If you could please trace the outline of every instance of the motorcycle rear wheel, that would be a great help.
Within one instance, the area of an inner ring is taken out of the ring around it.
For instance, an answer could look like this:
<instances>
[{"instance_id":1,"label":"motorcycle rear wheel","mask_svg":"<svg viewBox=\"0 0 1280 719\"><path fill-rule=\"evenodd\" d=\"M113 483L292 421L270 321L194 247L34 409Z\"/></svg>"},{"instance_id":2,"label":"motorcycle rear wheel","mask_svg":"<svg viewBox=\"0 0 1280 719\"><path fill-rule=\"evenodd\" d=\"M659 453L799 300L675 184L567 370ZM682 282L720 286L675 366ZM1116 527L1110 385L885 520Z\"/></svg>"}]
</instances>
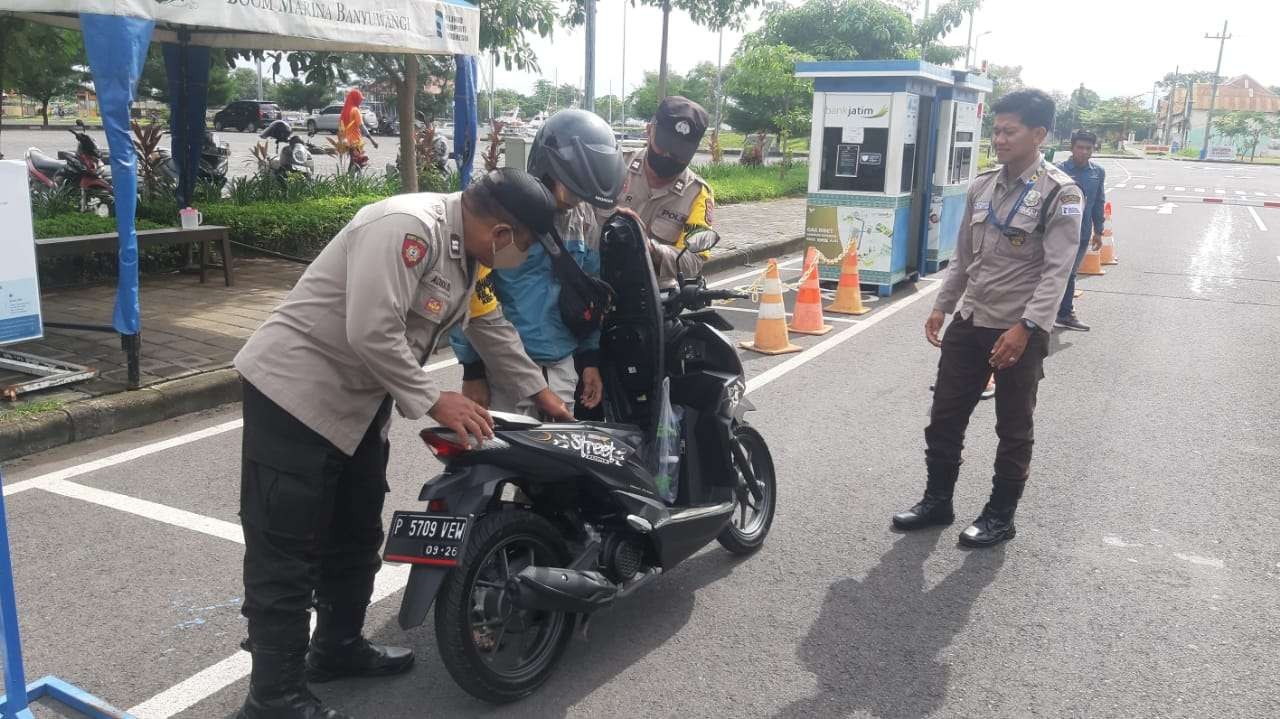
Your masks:
<instances>
[{"instance_id":1,"label":"motorcycle rear wheel","mask_svg":"<svg viewBox=\"0 0 1280 719\"><path fill-rule=\"evenodd\" d=\"M528 612L516 609L505 601L505 580L533 563L544 566L565 566L570 557L563 538L549 522L533 512L521 509L495 512L478 519L470 531L459 566L451 570L436 600L435 623L438 650L447 669L457 684L474 697L493 703L507 703L527 696L545 682L558 663L572 637L575 615L559 612Z\"/></svg>"},{"instance_id":2,"label":"motorcycle rear wheel","mask_svg":"<svg viewBox=\"0 0 1280 719\"><path fill-rule=\"evenodd\" d=\"M777 488L773 460L763 437L753 428L744 424L735 429L735 439L742 445L754 473L762 488L762 498L758 501L748 496L755 506L740 503L730 523L717 537L717 541L727 550L735 554L746 555L756 552L763 544L770 530L776 508Z\"/></svg>"}]
</instances>

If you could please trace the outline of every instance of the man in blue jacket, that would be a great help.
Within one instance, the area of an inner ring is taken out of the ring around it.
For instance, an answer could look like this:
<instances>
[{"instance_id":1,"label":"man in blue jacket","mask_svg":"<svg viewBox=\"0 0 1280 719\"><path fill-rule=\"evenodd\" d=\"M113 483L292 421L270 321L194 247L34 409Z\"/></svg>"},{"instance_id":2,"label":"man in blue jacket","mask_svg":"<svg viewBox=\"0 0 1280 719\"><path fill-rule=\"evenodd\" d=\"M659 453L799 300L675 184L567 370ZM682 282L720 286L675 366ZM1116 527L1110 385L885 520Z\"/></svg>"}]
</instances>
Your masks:
<instances>
[{"instance_id":1,"label":"man in blue jacket","mask_svg":"<svg viewBox=\"0 0 1280 719\"><path fill-rule=\"evenodd\" d=\"M547 120L534 139L529 155L528 172L546 183L557 203L556 227L568 253L589 276L598 277L600 270L599 240L602 229L595 209L612 209L622 188L624 161L611 127L595 113L571 109L560 111ZM580 338L571 331L560 314L560 285L551 258L539 243L532 244L525 262L515 269L497 269L480 278L472 305L472 317L483 316L501 305L502 314L516 327L527 355L542 368L549 387L572 410L577 399L587 408L597 408L603 399L603 383L599 368L599 330ZM456 356L464 368L463 395L494 410L534 414L535 408L505 376L487 376L479 356L461 333L454 333L450 338ZM574 395L581 378L581 396ZM582 376L575 368L575 356Z\"/></svg>"},{"instance_id":2,"label":"man in blue jacket","mask_svg":"<svg viewBox=\"0 0 1280 719\"><path fill-rule=\"evenodd\" d=\"M1074 298L1076 274L1091 245L1095 250L1100 248L1105 217L1105 170L1091 160L1097 141L1096 134L1078 129L1072 136L1071 158L1058 165L1076 182L1084 195L1085 206L1081 226L1080 246L1055 323L1055 327L1078 331L1089 331L1090 327L1079 320L1074 311Z\"/></svg>"}]
</instances>

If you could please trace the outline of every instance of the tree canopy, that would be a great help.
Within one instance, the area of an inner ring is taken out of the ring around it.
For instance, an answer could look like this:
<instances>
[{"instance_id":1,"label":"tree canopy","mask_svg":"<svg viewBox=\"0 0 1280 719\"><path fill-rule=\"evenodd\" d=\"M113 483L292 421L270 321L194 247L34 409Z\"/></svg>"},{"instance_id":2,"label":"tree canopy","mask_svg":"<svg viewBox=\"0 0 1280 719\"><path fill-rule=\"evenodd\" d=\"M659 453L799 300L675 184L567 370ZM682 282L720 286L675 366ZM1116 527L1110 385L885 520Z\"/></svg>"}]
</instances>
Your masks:
<instances>
[{"instance_id":1,"label":"tree canopy","mask_svg":"<svg viewBox=\"0 0 1280 719\"><path fill-rule=\"evenodd\" d=\"M725 84L726 97L732 101L726 106L726 116L730 125L744 132L770 131L794 135L802 133L808 127L812 104L812 81L795 77L794 67L797 62L808 61L814 58L786 45L762 45L756 44L736 52L728 71Z\"/></svg>"},{"instance_id":2,"label":"tree canopy","mask_svg":"<svg viewBox=\"0 0 1280 719\"><path fill-rule=\"evenodd\" d=\"M8 36L4 49L7 70L4 81L24 95L41 104L42 124L48 125L48 104L55 98L72 95L86 78L82 69L87 62L80 33L38 23L25 22Z\"/></svg>"}]
</instances>

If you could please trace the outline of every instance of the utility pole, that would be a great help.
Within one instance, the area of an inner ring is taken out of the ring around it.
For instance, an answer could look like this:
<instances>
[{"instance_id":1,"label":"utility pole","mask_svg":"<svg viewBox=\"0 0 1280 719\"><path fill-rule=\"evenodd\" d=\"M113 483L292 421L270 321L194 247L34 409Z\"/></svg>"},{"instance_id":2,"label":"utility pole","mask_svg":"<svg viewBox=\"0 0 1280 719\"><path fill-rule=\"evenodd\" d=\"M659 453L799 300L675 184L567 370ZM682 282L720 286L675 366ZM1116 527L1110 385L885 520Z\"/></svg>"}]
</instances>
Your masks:
<instances>
[{"instance_id":1,"label":"utility pole","mask_svg":"<svg viewBox=\"0 0 1280 719\"><path fill-rule=\"evenodd\" d=\"M596 35L596 0L585 0L585 29L586 43L583 109L594 112L595 102L594 94L595 90L595 57Z\"/></svg>"},{"instance_id":2,"label":"utility pole","mask_svg":"<svg viewBox=\"0 0 1280 719\"><path fill-rule=\"evenodd\" d=\"M623 10L622 15L622 42L621 89L621 110L622 122L625 124L627 117L626 108L627 104L626 77L626 62L627 54L626 50L627 32L627 10L628 2L623 2L622 6Z\"/></svg>"},{"instance_id":3,"label":"utility pole","mask_svg":"<svg viewBox=\"0 0 1280 719\"><path fill-rule=\"evenodd\" d=\"M718 134L722 121L723 91L723 70L722 66L723 46L723 28L719 30L717 72L716 95L715 120L713 126L713 132L718 138Z\"/></svg>"},{"instance_id":4,"label":"utility pole","mask_svg":"<svg viewBox=\"0 0 1280 719\"><path fill-rule=\"evenodd\" d=\"M973 42L973 35L975 15L974 11L970 11L967 42L966 43L965 68L966 70L972 67L971 58L971 53Z\"/></svg>"},{"instance_id":5,"label":"utility pole","mask_svg":"<svg viewBox=\"0 0 1280 719\"><path fill-rule=\"evenodd\" d=\"M661 39L659 80L657 96L659 102L667 97L668 75L668 54L669 20L671 9L670 0L662 0L663 19Z\"/></svg>"},{"instance_id":6,"label":"utility pole","mask_svg":"<svg viewBox=\"0 0 1280 719\"><path fill-rule=\"evenodd\" d=\"M260 101L264 99L263 79L262 68L262 62L261 58L255 58L257 76L256 81L257 98L256 99Z\"/></svg>"},{"instance_id":7,"label":"utility pole","mask_svg":"<svg viewBox=\"0 0 1280 719\"><path fill-rule=\"evenodd\" d=\"M1181 83L1180 65L1176 65L1172 84L1170 85L1168 97L1166 101L1166 114L1164 135L1162 141L1166 144L1172 144L1171 140L1172 128L1172 105L1175 96L1174 91Z\"/></svg>"},{"instance_id":8,"label":"utility pole","mask_svg":"<svg viewBox=\"0 0 1280 719\"><path fill-rule=\"evenodd\" d=\"M1205 134L1200 157L1201 161L1206 158L1212 131L1212 124L1218 90L1222 59L1226 40L1231 39L1231 35L1227 34L1227 21L1224 20L1224 25L1221 34L1217 35L1205 34L1205 39L1216 39L1220 41L1220 45L1217 62L1212 82L1210 104L1207 115Z\"/></svg>"}]
</instances>

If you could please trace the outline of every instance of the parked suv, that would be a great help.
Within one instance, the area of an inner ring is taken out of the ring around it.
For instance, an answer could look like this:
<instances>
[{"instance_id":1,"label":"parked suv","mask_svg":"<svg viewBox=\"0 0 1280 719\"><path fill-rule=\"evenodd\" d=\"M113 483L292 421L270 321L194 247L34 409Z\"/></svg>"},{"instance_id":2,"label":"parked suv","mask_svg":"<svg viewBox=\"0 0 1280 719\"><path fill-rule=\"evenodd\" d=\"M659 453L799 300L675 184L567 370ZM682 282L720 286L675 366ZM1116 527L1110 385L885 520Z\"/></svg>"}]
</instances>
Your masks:
<instances>
[{"instance_id":1,"label":"parked suv","mask_svg":"<svg viewBox=\"0 0 1280 719\"><path fill-rule=\"evenodd\" d=\"M321 110L313 112L306 120L306 125L308 132L327 131L334 133L338 133L340 115L343 108L343 104L332 104ZM367 107L360 108L365 126L371 133L375 131L379 125L376 113Z\"/></svg>"},{"instance_id":2,"label":"parked suv","mask_svg":"<svg viewBox=\"0 0 1280 719\"><path fill-rule=\"evenodd\" d=\"M281 118L281 113L276 103L252 100L237 100L229 104L215 114L213 118L214 131L221 131L230 128L248 132L261 130L273 121Z\"/></svg>"}]
</instances>

